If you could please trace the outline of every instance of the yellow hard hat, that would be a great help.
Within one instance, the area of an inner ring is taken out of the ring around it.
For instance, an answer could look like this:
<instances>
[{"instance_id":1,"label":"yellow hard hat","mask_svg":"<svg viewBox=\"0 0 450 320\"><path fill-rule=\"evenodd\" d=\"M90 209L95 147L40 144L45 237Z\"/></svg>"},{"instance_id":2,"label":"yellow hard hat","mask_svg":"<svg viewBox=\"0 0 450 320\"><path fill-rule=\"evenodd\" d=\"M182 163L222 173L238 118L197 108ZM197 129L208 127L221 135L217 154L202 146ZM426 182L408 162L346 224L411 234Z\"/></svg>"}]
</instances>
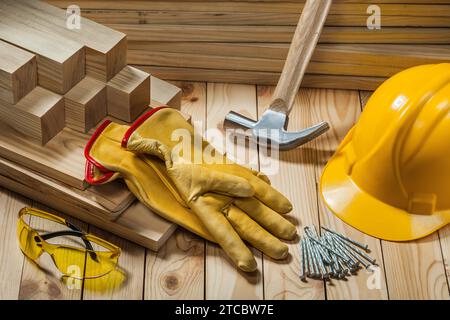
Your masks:
<instances>
[{"instance_id":1,"label":"yellow hard hat","mask_svg":"<svg viewBox=\"0 0 450 320\"><path fill-rule=\"evenodd\" d=\"M358 122L349 132L325 167L321 178L320 187L322 196L329 209L345 222L363 232L381 239L396 241L406 241L423 237L450 223L450 63L423 65L405 70L395 75L383 83L371 96Z\"/></svg>"}]
</instances>

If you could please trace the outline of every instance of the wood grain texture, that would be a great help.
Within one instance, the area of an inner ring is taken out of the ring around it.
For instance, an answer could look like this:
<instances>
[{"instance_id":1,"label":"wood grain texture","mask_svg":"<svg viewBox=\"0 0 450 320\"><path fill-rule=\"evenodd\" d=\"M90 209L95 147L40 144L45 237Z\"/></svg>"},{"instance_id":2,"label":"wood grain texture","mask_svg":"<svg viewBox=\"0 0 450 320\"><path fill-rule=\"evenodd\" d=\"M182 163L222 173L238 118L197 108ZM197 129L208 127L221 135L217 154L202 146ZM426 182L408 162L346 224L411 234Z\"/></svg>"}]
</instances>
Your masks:
<instances>
[{"instance_id":1,"label":"wood grain texture","mask_svg":"<svg viewBox=\"0 0 450 320\"><path fill-rule=\"evenodd\" d=\"M390 299L412 299L419 300L450 299L450 294L444 268L442 254L437 233L421 239L409 242L401 243L382 241L382 246L383 250L387 281Z\"/></svg>"},{"instance_id":2,"label":"wood grain texture","mask_svg":"<svg viewBox=\"0 0 450 320\"><path fill-rule=\"evenodd\" d=\"M95 1L87 0L79 0L75 1L65 0L48 0L46 1L64 8L71 4L77 4L83 9L147 10L165 11L208 12L263 12L284 13L301 12L304 6L305 0L299 1L246 1L236 0L228 1L218 0L211 1L212 5L207 5L205 0L199 1L185 1L181 0L173 1L133 1L119 2L112 0L99 0ZM440 0L431 2L412 0L398 0L393 3L386 0L378 1L359 0L347 1L338 0L334 2L330 14L340 14L365 15L368 4L378 4L382 10L383 14L390 15L398 15L399 12L406 11L405 15L440 16L448 16L450 13L450 8L448 0ZM406 2L408 6L401 5Z\"/></svg>"},{"instance_id":3,"label":"wood grain texture","mask_svg":"<svg viewBox=\"0 0 450 320\"><path fill-rule=\"evenodd\" d=\"M206 138L215 148L223 153L227 153L230 158L233 155L237 162L250 164L250 159L253 168L258 169L258 160L257 149L253 148L247 148L243 146L235 146L229 143L223 127L223 121L227 113L232 110L239 112L251 118L256 119L257 114L256 99L256 87L252 85L213 84L209 83L207 93L207 112L206 129L208 130ZM262 254L257 249L251 248L256 260L259 269L252 273L239 272L237 268L218 245L207 243L206 250L206 299L263 299L264 295L263 290L263 269ZM221 140L215 135L212 130L219 130L223 135Z\"/></svg>"},{"instance_id":4,"label":"wood grain texture","mask_svg":"<svg viewBox=\"0 0 450 320\"><path fill-rule=\"evenodd\" d=\"M321 62L336 62L341 63L345 62L354 64L407 67L418 64L435 63L449 61L450 45L427 45L415 46L407 45L353 44L318 44L310 61ZM145 63L146 57L145 52L152 54L156 52L160 54L196 54L211 58L216 57L220 59L221 57L252 58L266 59L265 62L272 60L285 60L289 47L289 43L231 43L209 42L205 43L185 42L170 43L166 42L148 42L132 41L128 43L129 51L128 60L130 64L157 64L149 60ZM134 62L140 58L143 62Z\"/></svg>"},{"instance_id":5,"label":"wood grain texture","mask_svg":"<svg viewBox=\"0 0 450 320\"><path fill-rule=\"evenodd\" d=\"M157 253L147 251L147 256L145 294L145 299L204 299L205 281L205 240L202 239L183 229L179 228L175 233ZM207 89L205 83L174 82L174 85L182 89L181 112L192 115L192 122L204 123L206 118L206 97Z\"/></svg>"},{"instance_id":6,"label":"wood grain texture","mask_svg":"<svg viewBox=\"0 0 450 320\"><path fill-rule=\"evenodd\" d=\"M13 300L18 299L23 265L24 261L24 257L18 245L17 234L17 229L18 213L20 209L27 206L31 206L31 201L23 197L1 188L0 191L0 206L1 210L0 219L0 258L2 262L0 265L0 300Z\"/></svg>"},{"instance_id":7,"label":"wood grain texture","mask_svg":"<svg viewBox=\"0 0 450 320\"><path fill-rule=\"evenodd\" d=\"M145 257L145 248L113 235L100 229L89 226L89 232L116 245L121 248L121 255L120 255L117 268L106 276L94 279L88 279L84 280L83 293L82 300L143 300Z\"/></svg>"},{"instance_id":8,"label":"wood grain texture","mask_svg":"<svg viewBox=\"0 0 450 320\"><path fill-rule=\"evenodd\" d=\"M158 41L177 42L181 41L202 42L228 42L232 43L241 42L276 43L282 42L287 43L291 41L295 27L287 26L217 26L185 25L140 25L118 24L107 24L109 27L127 34L129 40L134 41ZM450 40L450 36L447 28L394 28L388 27L377 30L370 30L365 27L325 27L319 40L319 43L371 43L394 44L448 44Z\"/></svg>"},{"instance_id":9,"label":"wood grain texture","mask_svg":"<svg viewBox=\"0 0 450 320\"><path fill-rule=\"evenodd\" d=\"M51 32L51 28L43 20L29 12L22 10L17 10L14 6L14 2L6 1L2 1L0 5L0 38L17 46L37 54L38 76L38 81L39 85L60 94L65 93L84 77L85 73L85 54L83 45L70 39Z\"/></svg>"},{"instance_id":10,"label":"wood grain texture","mask_svg":"<svg viewBox=\"0 0 450 320\"><path fill-rule=\"evenodd\" d=\"M84 180L84 165L85 161L83 153L84 147L88 140L88 136L74 131L70 129L65 128L48 143L44 146L37 145L32 142L24 135L20 132L8 126L3 126L0 136L0 156L15 162L23 166L79 189L85 189L87 185Z\"/></svg>"},{"instance_id":11,"label":"wood grain texture","mask_svg":"<svg viewBox=\"0 0 450 320\"><path fill-rule=\"evenodd\" d=\"M294 210L288 215L296 226L301 237L303 227L310 224L319 225L316 185L315 168L317 157L314 149L310 146L300 148L280 153L278 161L274 156L270 158L260 150L261 171L269 173L268 168L272 172L269 176L274 187L285 195L292 202ZM310 281L306 283L299 280L300 260L298 238L289 244L291 257L286 261L278 262L265 257L264 262L264 277L265 299L325 299L324 283L320 281ZM290 118L288 130L293 131L312 125L311 112L314 107L309 99L307 90L300 89L289 117ZM262 114L271 102L274 87L258 86L258 115ZM263 162L268 167L262 166Z\"/></svg>"},{"instance_id":12,"label":"wood grain texture","mask_svg":"<svg viewBox=\"0 0 450 320\"><path fill-rule=\"evenodd\" d=\"M181 106L182 90L176 86L166 81L164 81L156 77L152 76L151 79L151 90L150 88L151 96L151 103L155 105L166 105L176 109L180 110Z\"/></svg>"},{"instance_id":13,"label":"wood grain texture","mask_svg":"<svg viewBox=\"0 0 450 320\"><path fill-rule=\"evenodd\" d=\"M210 69L242 71L269 72L280 73L286 61L278 59L255 58L212 55L210 56L201 54L189 53L178 53L135 50L129 51L129 64L142 65L150 64L154 66L168 67ZM362 76L389 77L409 67L424 63L432 63L447 62L449 58L431 61L425 58L420 58L408 65L404 60L401 64L395 64L395 61L388 62L386 58L386 65L369 62L374 64L366 64L362 61L355 61L351 59L341 59L334 57L328 61L311 61L306 69L307 74L321 74L351 76Z\"/></svg>"},{"instance_id":14,"label":"wood grain texture","mask_svg":"<svg viewBox=\"0 0 450 320\"><path fill-rule=\"evenodd\" d=\"M328 159L329 159L352 126L356 123L360 115L361 109L359 93L357 91L337 90L312 89L308 91L310 103L314 106L311 110L311 115L312 123L318 123L321 121L326 121L330 124L331 128L328 132L317 139L312 144L316 151L317 156L316 173L316 182L319 186L322 171ZM327 283L327 299L334 300L365 300L369 299L373 300L388 299L381 244L379 240L364 234L346 224L335 216L331 211L327 209L320 194L318 194L320 224L344 234L357 241L368 244L371 251L370 255L375 258L379 265L377 276L379 287L368 287L369 277L375 274L365 269L359 270L358 275L349 277L347 281L331 281L331 283Z\"/></svg>"},{"instance_id":15,"label":"wood grain texture","mask_svg":"<svg viewBox=\"0 0 450 320\"><path fill-rule=\"evenodd\" d=\"M440 230L439 231L439 236L441 247L442 254L443 258L444 266L446 272L447 282L449 293L450 295L450 225L448 225Z\"/></svg>"},{"instance_id":16,"label":"wood grain texture","mask_svg":"<svg viewBox=\"0 0 450 320\"><path fill-rule=\"evenodd\" d=\"M260 84L273 85L277 83L280 73L269 72L249 71L217 70L210 69L190 68L164 67L156 66L134 65L136 67L162 79L169 80L199 81L236 83L243 84L252 84L256 83ZM387 78L381 77L345 76L322 74L305 74L301 87L340 89L374 90Z\"/></svg>"},{"instance_id":17,"label":"wood grain texture","mask_svg":"<svg viewBox=\"0 0 450 320\"><path fill-rule=\"evenodd\" d=\"M82 280L75 280L71 284L75 287L69 288L62 279L61 274L48 254L44 253L39 259L37 264L29 259L25 259L24 264L21 281L19 299L24 300L80 300L82 291ZM37 217L31 216L29 222L30 226L38 230L43 233L58 231L67 229L67 227L48 220ZM71 223L85 231L87 230L87 224L81 222L37 203L33 203L33 207L49 212L66 219ZM82 248L84 245L82 241L69 236L58 237L57 241L51 240L50 243L59 243Z\"/></svg>"},{"instance_id":18,"label":"wood grain texture","mask_svg":"<svg viewBox=\"0 0 450 320\"><path fill-rule=\"evenodd\" d=\"M8 103L15 104L37 86L37 74L36 59L34 55L26 51L11 45L0 40L0 100L6 101Z\"/></svg>"},{"instance_id":19,"label":"wood grain texture","mask_svg":"<svg viewBox=\"0 0 450 320\"><path fill-rule=\"evenodd\" d=\"M149 74L131 66L126 66L115 76L107 84L107 102L108 114L119 119L130 122L134 121L138 115L140 115L149 104L150 100L150 74Z\"/></svg>"},{"instance_id":20,"label":"wood grain texture","mask_svg":"<svg viewBox=\"0 0 450 320\"><path fill-rule=\"evenodd\" d=\"M106 91L106 87L104 83L90 77L86 77L81 81L67 93L64 95L65 111L65 121L67 127L80 132L86 133L103 119L107 114Z\"/></svg>"},{"instance_id":21,"label":"wood grain texture","mask_svg":"<svg viewBox=\"0 0 450 320\"><path fill-rule=\"evenodd\" d=\"M175 233L159 251L158 253L147 251L146 269L145 298L151 300L158 299L185 300L199 300L204 298L204 241L196 236L184 230L179 229Z\"/></svg>"},{"instance_id":22,"label":"wood grain texture","mask_svg":"<svg viewBox=\"0 0 450 320\"><path fill-rule=\"evenodd\" d=\"M39 174L7 160L0 158L0 173L2 177L2 185L7 186L7 181L12 182L16 186L15 191L20 193L23 188L25 193L28 188L33 189L36 195L38 201L47 203L51 200L46 200L46 195L55 199L51 205L56 208L60 209L69 204L91 214L107 220L115 220L126 209L134 202L135 198L121 183L117 182L102 186L90 186L85 190L81 190L71 187L62 184L53 179L39 175Z\"/></svg>"},{"instance_id":23,"label":"wood grain texture","mask_svg":"<svg viewBox=\"0 0 450 320\"><path fill-rule=\"evenodd\" d=\"M21 0L15 1L5 0L11 9L37 18L35 26L45 26L46 33L52 36L57 36L74 41L86 46L86 73L94 78L104 82L108 81L116 75L120 70L126 66L126 36L122 33L113 30L80 16L80 29L74 28L71 29L67 27L68 16L65 10L60 9L40 1L28 0Z\"/></svg>"},{"instance_id":24,"label":"wood grain texture","mask_svg":"<svg viewBox=\"0 0 450 320\"><path fill-rule=\"evenodd\" d=\"M83 16L99 23L126 24L172 24L174 23L188 25L262 25L285 26L293 26L298 22L299 12L280 13L272 12L231 12L225 11L220 13L214 12L172 11L142 10L100 9L83 9ZM386 27L444 27L449 25L449 16L423 16L419 13L412 15L408 15L408 6L402 11L398 12L398 15L383 15L382 24ZM363 12L357 14L329 14L325 22L325 26L348 26L363 27L367 25L367 14Z\"/></svg>"},{"instance_id":25,"label":"wood grain texture","mask_svg":"<svg viewBox=\"0 0 450 320\"><path fill-rule=\"evenodd\" d=\"M36 87L26 96L20 100L17 104L13 105L6 102L0 101L0 119L6 126L10 126L19 131L31 141L40 145L44 145L64 128L65 124L64 101L61 96L41 87Z\"/></svg>"}]
</instances>

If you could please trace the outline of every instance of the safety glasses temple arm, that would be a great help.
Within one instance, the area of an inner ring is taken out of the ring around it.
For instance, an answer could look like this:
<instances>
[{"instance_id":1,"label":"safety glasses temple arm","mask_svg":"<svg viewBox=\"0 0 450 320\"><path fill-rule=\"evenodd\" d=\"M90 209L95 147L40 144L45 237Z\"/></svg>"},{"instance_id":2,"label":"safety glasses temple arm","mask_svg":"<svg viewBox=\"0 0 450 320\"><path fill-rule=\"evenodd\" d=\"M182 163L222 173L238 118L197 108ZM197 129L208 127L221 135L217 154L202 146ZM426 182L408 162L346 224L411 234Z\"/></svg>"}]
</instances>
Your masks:
<instances>
[{"instance_id":1,"label":"safety glasses temple arm","mask_svg":"<svg viewBox=\"0 0 450 320\"><path fill-rule=\"evenodd\" d=\"M92 244L88 240L84 238L84 233L80 231L76 230L67 230L65 231L60 231L49 233L42 235L41 234L42 239L46 240L57 237L62 236L73 236L80 237L88 250L94 251Z\"/></svg>"}]
</instances>

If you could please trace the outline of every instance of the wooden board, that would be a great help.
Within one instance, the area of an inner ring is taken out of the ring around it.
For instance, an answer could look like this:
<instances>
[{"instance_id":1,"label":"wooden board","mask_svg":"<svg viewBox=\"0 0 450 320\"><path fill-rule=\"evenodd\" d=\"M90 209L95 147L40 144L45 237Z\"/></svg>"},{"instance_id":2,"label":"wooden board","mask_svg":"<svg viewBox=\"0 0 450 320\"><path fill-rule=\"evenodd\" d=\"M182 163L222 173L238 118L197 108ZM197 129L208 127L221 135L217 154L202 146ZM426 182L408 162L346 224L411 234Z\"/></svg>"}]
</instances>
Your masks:
<instances>
[{"instance_id":1,"label":"wooden board","mask_svg":"<svg viewBox=\"0 0 450 320\"><path fill-rule=\"evenodd\" d=\"M201 54L189 53L180 53L140 51L131 50L129 53L129 61L131 64L142 65L148 64L165 67L169 66L181 68L194 68L245 71L268 72L281 72L285 61L278 59L252 58L212 55L210 56ZM358 61L354 62L351 60L342 60L338 61L324 62L311 61L308 65L306 72L309 74L322 74L352 76L365 76L388 77L403 70L405 66L398 66L394 64L389 65L373 64L358 64ZM414 61L409 67L417 65ZM446 59L439 62L448 61ZM347 63L344 61L352 61Z\"/></svg>"},{"instance_id":2,"label":"wooden board","mask_svg":"<svg viewBox=\"0 0 450 320\"><path fill-rule=\"evenodd\" d=\"M217 70L193 68L185 68L167 67L153 66L133 65L136 67L152 74L162 79L169 80L199 81L222 82L248 84L256 83L261 84L272 85L277 83L280 75L280 73L269 72L249 71ZM302 87L341 89L351 89L374 90L387 78L379 77L347 76L320 74L314 75L306 74L302 82Z\"/></svg>"},{"instance_id":3,"label":"wooden board","mask_svg":"<svg viewBox=\"0 0 450 320\"><path fill-rule=\"evenodd\" d=\"M38 81L39 85L60 94L64 94L85 76L85 54L83 45L68 38L52 33L50 28L46 25L44 20L25 11L16 11L9 1L0 1L0 39L37 54L38 76Z\"/></svg>"},{"instance_id":4,"label":"wooden board","mask_svg":"<svg viewBox=\"0 0 450 320\"><path fill-rule=\"evenodd\" d=\"M173 54L178 54L183 59L192 55L198 55L209 60L216 59L215 63L219 64L225 57L230 58L229 65L233 62L235 66L218 68L221 69L231 69L246 70L240 66L246 63L249 58L255 59L254 65L258 63L256 59L260 59L259 70L263 70L265 64L274 64L285 60L290 44L256 43L227 43L211 42L205 43L183 42L176 43L160 42L139 42L133 41L128 44L129 50L128 60L130 64L157 65L158 61L166 62L166 67L177 64L167 64ZM446 45L423 45L419 46L403 45L356 44L319 44L314 51L311 61L320 62L346 64L400 67L406 68L414 65L432 63L449 62L450 46ZM235 62L234 58L243 59ZM194 61L202 59L194 57ZM159 55L154 60L150 58ZM281 68L276 71L280 72Z\"/></svg>"},{"instance_id":5,"label":"wooden board","mask_svg":"<svg viewBox=\"0 0 450 320\"><path fill-rule=\"evenodd\" d=\"M13 191L45 204L70 215L76 218L118 235L152 250L158 250L175 229L175 225L161 218L139 202L133 201L133 197L127 198L128 203L133 202L130 206L121 207L122 211L114 221L110 220L111 216L106 216L105 209L96 200L96 194L89 194L83 197L71 188L48 179L37 174L30 170L20 167L9 161L1 159L0 164L1 171L0 178L0 185L4 186ZM101 212L103 209L103 216Z\"/></svg>"},{"instance_id":6,"label":"wooden board","mask_svg":"<svg viewBox=\"0 0 450 320\"><path fill-rule=\"evenodd\" d=\"M18 299L22 274L22 268L24 261L24 257L18 246L17 239L17 229L18 213L20 209L27 206L31 206L32 201L23 197L6 190L0 187L0 206L1 210L0 219L0 239L2 244L0 247L0 256L2 263L0 266L0 300L9 300Z\"/></svg>"},{"instance_id":7,"label":"wooden board","mask_svg":"<svg viewBox=\"0 0 450 320\"><path fill-rule=\"evenodd\" d=\"M55 205L62 207L68 203L103 219L110 220L115 220L134 202L135 198L123 185L118 182L103 186L92 186L82 191L78 189L64 185L50 178L44 177L33 171L25 168L10 161L0 158L0 172L4 180L16 181L21 184L32 187L41 194L58 195Z\"/></svg>"},{"instance_id":8,"label":"wooden board","mask_svg":"<svg viewBox=\"0 0 450 320\"><path fill-rule=\"evenodd\" d=\"M52 36L56 36L71 40L86 46L86 74L98 80L106 82L113 78L119 71L126 66L126 36L122 33L113 30L82 17L80 19L80 28L68 29L67 22L68 17L66 11L47 4L41 1L29 0L5 0L11 10L18 12L22 12L25 18L32 16L37 18L32 25L35 27L45 27L46 33Z\"/></svg>"},{"instance_id":9,"label":"wooden board","mask_svg":"<svg viewBox=\"0 0 450 320\"><path fill-rule=\"evenodd\" d=\"M11 45L0 40L0 100L6 101L8 103L15 104L32 90L36 87L37 79L37 74L36 59L34 55L26 51Z\"/></svg>"},{"instance_id":10,"label":"wooden board","mask_svg":"<svg viewBox=\"0 0 450 320\"><path fill-rule=\"evenodd\" d=\"M349 130L355 124L361 113L360 97L357 91L316 89L310 89L308 93L309 100L314 107L311 109L310 118L312 123L317 123L321 121L327 121L333 129L314 141L311 145L316 151L316 182L319 186L322 171L331 154L334 152ZM375 300L388 299L388 293L386 285L386 279L383 266L384 266L383 255L380 240L366 235L346 224L327 209L319 194L318 196L320 224L342 233L359 242L368 244L371 251L370 255L375 258L379 265L377 269L377 276L380 281L375 284L380 286L375 287L370 290L367 285L369 278L375 274L365 269L358 270L358 276L349 277L347 281L331 281L331 283L327 283L327 299L334 300L350 299L355 300Z\"/></svg>"},{"instance_id":11,"label":"wooden board","mask_svg":"<svg viewBox=\"0 0 450 320\"><path fill-rule=\"evenodd\" d=\"M86 77L81 81L64 96L66 125L67 127L83 133L87 132L96 125L107 115L106 86L104 83L90 77Z\"/></svg>"},{"instance_id":12,"label":"wooden board","mask_svg":"<svg viewBox=\"0 0 450 320\"><path fill-rule=\"evenodd\" d=\"M11 127L20 132L25 136L27 140L40 145L44 145L64 128L65 124L64 107L64 100L61 96L41 87L36 87L27 95L14 105L6 102L0 101L0 120L4 126Z\"/></svg>"},{"instance_id":13,"label":"wooden board","mask_svg":"<svg viewBox=\"0 0 450 320\"><path fill-rule=\"evenodd\" d=\"M291 200L294 209L290 215L290 219L297 227L300 237L303 227L309 225L319 225L318 208L315 172L315 164L317 160L315 150L309 145L304 147L280 153L280 159L270 159L272 165L278 166L277 174L269 176L273 186ZM264 287L266 299L325 299L325 289L322 281L309 281L305 283L299 280L300 264L300 257L298 239L289 243L290 255L288 262L278 262L267 257L264 258ZM302 89L296 97L295 103L290 115L289 130L295 131L313 124L310 113L315 107L309 99L308 90ZM270 87L258 86L258 115L260 116L270 103L274 88ZM268 163L268 156L260 151L260 163ZM261 171L265 171L263 166Z\"/></svg>"},{"instance_id":14,"label":"wooden board","mask_svg":"<svg viewBox=\"0 0 450 320\"><path fill-rule=\"evenodd\" d=\"M185 25L140 25L118 24L107 24L107 26L127 34L129 40L134 41L158 41L177 42L181 41L202 42L228 42L232 43L241 42L275 43L283 42L289 43L293 35L295 27L287 26L217 26ZM393 28L387 27L377 30L370 30L365 27L325 27L323 30L319 39L319 43L371 43L394 44L448 44L450 40L449 28Z\"/></svg>"},{"instance_id":15,"label":"wooden board","mask_svg":"<svg viewBox=\"0 0 450 320\"><path fill-rule=\"evenodd\" d=\"M46 1L64 8L72 4L78 4L82 9L133 10L179 11L194 12L243 12L256 13L261 12L284 13L301 12L305 1L293 1L277 0L273 1L263 0L252 1L234 0L229 1L217 0L211 1L212 5L207 5L208 0L194 1L173 0L163 1L133 1L119 2L112 0L78 0L74 1L66 0L48 0ZM448 0L433 0L431 3L424 0L396 0L394 4L385 0L378 1L362 0L339 0L331 7L330 14L342 14L362 15L366 14L368 4L378 4L385 15L397 15L403 10L408 15L437 16L449 16L450 8ZM407 3L406 9L402 3Z\"/></svg>"},{"instance_id":16,"label":"wooden board","mask_svg":"<svg viewBox=\"0 0 450 320\"><path fill-rule=\"evenodd\" d=\"M188 25L257 25L292 26L297 24L300 14L297 12L281 13L271 12L233 12L225 11L220 14L216 12L168 11L146 10L92 9L83 9L83 16L96 22L105 24L109 23L116 24L172 24L174 23ZM409 6L405 6L403 11L398 12L398 15L383 15L382 22L383 26L388 27L443 27L448 26L450 17L446 16L426 16L419 13L408 13ZM357 14L329 14L324 26L352 26L363 27L367 25L367 21L368 15L364 12Z\"/></svg>"},{"instance_id":17,"label":"wooden board","mask_svg":"<svg viewBox=\"0 0 450 320\"><path fill-rule=\"evenodd\" d=\"M156 253L147 250L146 270L145 277L146 278L144 299L174 299L178 300L185 299L203 299L205 288L205 240L179 227L174 235L168 239L165 245ZM192 122L204 123L206 116L206 83L199 83L177 82L174 84L182 89L182 96L181 111L185 114L192 114Z\"/></svg>"},{"instance_id":18,"label":"wooden board","mask_svg":"<svg viewBox=\"0 0 450 320\"><path fill-rule=\"evenodd\" d=\"M180 111L181 104L182 90L176 86L166 81L160 80L159 78L152 76L151 79L151 104L156 105L166 105L176 109Z\"/></svg>"},{"instance_id":19,"label":"wooden board","mask_svg":"<svg viewBox=\"0 0 450 320\"><path fill-rule=\"evenodd\" d=\"M144 110L148 106L150 99L150 74L149 74L131 66L126 66L115 76L107 84L107 97L108 115L112 116L119 119L130 122L134 121Z\"/></svg>"},{"instance_id":20,"label":"wooden board","mask_svg":"<svg viewBox=\"0 0 450 320\"><path fill-rule=\"evenodd\" d=\"M263 276L262 272L264 265L261 252L253 248L251 248L256 260L258 267L257 271L250 273L239 272L237 268L224 252L218 245L207 243L206 250L206 281L205 298L213 300L218 299L244 299L246 300L263 299L264 295L263 288ZM219 130L224 134L223 121L225 116L229 111L233 110L256 120L257 114L256 87L251 85L215 84L208 84L206 129L211 130ZM228 143L226 134L223 136L223 140L214 138L207 134L206 137L215 148L223 153L234 154L238 160L245 163L246 159L253 159L252 168L258 170L259 165L257 149L238 146L235 151L234 145Z\"/></svg>"}]
</instances>

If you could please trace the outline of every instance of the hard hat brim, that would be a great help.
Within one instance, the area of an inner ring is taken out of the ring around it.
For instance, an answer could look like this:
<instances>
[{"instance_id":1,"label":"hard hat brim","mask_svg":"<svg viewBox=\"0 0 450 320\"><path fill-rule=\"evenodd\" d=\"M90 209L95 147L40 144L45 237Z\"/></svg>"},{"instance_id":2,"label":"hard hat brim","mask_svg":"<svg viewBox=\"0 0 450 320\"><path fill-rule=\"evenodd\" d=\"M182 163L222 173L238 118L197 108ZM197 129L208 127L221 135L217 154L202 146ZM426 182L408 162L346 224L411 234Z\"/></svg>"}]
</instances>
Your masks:
<instances>
[{"instance_id":1,"label":"hard hat brim","mask_svg":"<svg viewBox=\"0 0 450 320\"><path fill-rule=\"evenodd\" d=\"M343 153L338 152L328 162L322 174L320 184L320 192L325 203L332 212L346 223L367 234L384 240L395 241L408 241L424 237L450 223L450 211L442 211L427 215L413 214L401 209L389 205L372 196L357 186L347 174L347 165Z\"/></svg>"}]
</instances>

